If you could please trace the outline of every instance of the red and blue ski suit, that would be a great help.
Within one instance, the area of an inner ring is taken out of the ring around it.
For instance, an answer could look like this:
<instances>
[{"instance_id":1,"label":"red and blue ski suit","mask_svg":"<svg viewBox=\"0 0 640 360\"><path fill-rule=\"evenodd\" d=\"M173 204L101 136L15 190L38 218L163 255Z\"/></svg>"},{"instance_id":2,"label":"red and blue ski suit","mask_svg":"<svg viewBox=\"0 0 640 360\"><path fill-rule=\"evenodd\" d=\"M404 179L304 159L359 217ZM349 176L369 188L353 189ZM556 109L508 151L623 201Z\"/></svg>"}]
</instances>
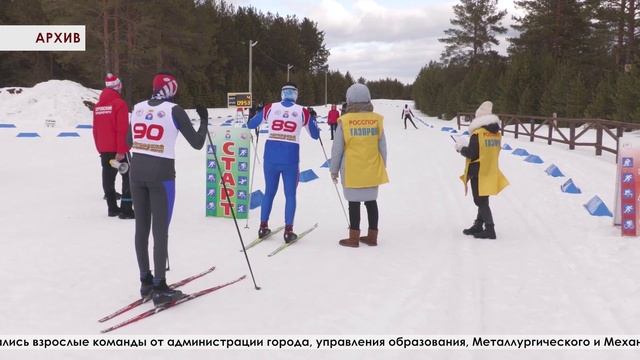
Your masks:
<instances>
[{"instance_id":1,"label":"red and blue ski suit","mask_svg":"<svg viewBox=\"0 0 640 360\"><path fill-rule=\"evenodd\" d=\"M280 176L282 176L286 201L285 208L285 225L293 225L296 207L296 195L299 173L299 141L302 128L306 126L312 139L319 139L319 131L315 117L311 116L308 110L290 100L284 100L281 102L268 104L253 117L249 120L248 127L252 129L256 128L265 120L269 126L269 132L265 147L263 165L265 181L265 193L261 207L261 222L268 222L272 207L273 201L278 189Z\"/></svg>"}]
</instances>

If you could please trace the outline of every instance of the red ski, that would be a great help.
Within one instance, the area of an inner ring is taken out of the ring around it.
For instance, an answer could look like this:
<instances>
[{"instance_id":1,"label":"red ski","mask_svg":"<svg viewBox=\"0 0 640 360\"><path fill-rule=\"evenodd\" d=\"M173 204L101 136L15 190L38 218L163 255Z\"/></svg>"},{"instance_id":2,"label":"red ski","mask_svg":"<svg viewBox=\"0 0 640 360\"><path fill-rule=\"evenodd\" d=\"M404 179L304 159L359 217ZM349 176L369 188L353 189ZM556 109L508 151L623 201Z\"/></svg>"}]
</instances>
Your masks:
<instances>
[{"instance_id":1,"label":"red ski","mask_svg":"<svg viewBox=\"0 0 640 360\"><path fill-rule=\"evenodd\" d=\"M151 298L141 298L137 300L100 319L98 321L102 323L130 310L131 310L149 301ZM180 287L188 283L205 275L210 273L215 270L215 266L212 267L198 274L191 276L169 285L170 288L173 289Z\"/></svg>"},{"instance_id":2,"label":"red ski","mask_svg":"<svg viewBox=\"0 0 640 360\"><path fill-rule=\"evenodd\" d=\"M220 285L209 288L190 294L183 298L164 306L151 309L111 327L100 331L102 333L106 333L123 327L130 324L151 316L168 309L199 297L210 293L220 289L238 282L246 278L246 275L244 275L239 278L230 282Z\"/></svg>"}]
</instances>

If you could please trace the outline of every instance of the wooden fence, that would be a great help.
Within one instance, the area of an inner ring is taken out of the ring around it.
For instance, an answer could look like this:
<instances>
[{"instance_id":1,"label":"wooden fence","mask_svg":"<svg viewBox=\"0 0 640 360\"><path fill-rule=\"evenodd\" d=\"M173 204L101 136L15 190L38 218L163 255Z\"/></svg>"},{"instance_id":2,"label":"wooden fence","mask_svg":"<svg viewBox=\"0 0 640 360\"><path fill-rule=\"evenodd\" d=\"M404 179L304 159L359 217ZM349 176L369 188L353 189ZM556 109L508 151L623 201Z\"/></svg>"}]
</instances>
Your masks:
<instances>
[{"instance_id":1,"label":"wooden fence","mask_svg":"<svg viewBox=\"0 0 640 360\"><path fill-rule=\"evenodd\" d=\"M555 142L569 145L569 149L573 150L578 146L594 147L596 155L601 156L603 150L618 155L619 140L627 131L640 130L640 124L629 123L600 119L582 119L516 115L508 114L496 114L502 122L501 132L514 134L515 138L522 136L528 137L532 143L536 138L546 140L549 145ZM458 131L463 126L468 126L471 120L475 117L474 113L458 112L457 117ZM582 137L591 130L595 130L596 137L594 142L588 142ZM604 136L610 136L616 143L615 149L604 145Z\"/></svg>"}]
</instances>

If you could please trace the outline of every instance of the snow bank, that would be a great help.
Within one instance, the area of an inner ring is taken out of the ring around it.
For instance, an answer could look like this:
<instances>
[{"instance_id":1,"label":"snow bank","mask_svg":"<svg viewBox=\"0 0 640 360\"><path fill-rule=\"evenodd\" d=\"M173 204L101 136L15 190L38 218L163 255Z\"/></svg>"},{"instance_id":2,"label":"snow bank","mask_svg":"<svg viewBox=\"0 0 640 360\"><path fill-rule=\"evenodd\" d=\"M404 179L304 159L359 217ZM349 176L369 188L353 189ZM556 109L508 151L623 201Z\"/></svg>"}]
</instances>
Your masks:
<instances>
[{"instance_id":1,"label":"snow bank","mask_svg":"<svg viewBox=\"0 0 640 360\"><path fill-rule=\"evenodd\" d=\"M12 87L0 88L0 123L14 123L19 130L37 129L48 126L63 127L73 127L80 123L92 123L92 112L86 104L97 102L100 91L87 88L76 82L65 80L51 80L46 82L40 83L31 88Z\"/></svg>"}]
</instances>

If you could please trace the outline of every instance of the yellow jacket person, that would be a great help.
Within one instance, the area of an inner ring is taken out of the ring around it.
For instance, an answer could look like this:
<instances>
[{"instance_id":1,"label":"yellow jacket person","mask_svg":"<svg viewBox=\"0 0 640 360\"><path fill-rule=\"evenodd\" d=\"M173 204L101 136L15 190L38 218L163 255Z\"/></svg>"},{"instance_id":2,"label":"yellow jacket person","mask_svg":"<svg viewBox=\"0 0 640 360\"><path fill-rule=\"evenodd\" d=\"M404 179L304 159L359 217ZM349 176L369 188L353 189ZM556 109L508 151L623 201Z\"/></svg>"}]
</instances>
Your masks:
<instances>
[{"instance_id":1,"label":"yellow jacket person","mask_svg":"<svg viewBox=\"0 0 640 360\"><path fill-rule=\"evenodd\" d=\"M473 226L462 231L466 235L472 235L476 238L487 239L496 239L493 217L489 204L489 196L498 194L509 184L499 167L499 158L501 147L500 119L491 112L493 104L489 101L485 101L476 111L476 116L469 126L470 140L466 146L456 142L456 148L466 159L464 173L460 178L464 184L466 193L467 185L470 181L475 205L478 207L478 213Z\"/></svg>"}]
</instances>

